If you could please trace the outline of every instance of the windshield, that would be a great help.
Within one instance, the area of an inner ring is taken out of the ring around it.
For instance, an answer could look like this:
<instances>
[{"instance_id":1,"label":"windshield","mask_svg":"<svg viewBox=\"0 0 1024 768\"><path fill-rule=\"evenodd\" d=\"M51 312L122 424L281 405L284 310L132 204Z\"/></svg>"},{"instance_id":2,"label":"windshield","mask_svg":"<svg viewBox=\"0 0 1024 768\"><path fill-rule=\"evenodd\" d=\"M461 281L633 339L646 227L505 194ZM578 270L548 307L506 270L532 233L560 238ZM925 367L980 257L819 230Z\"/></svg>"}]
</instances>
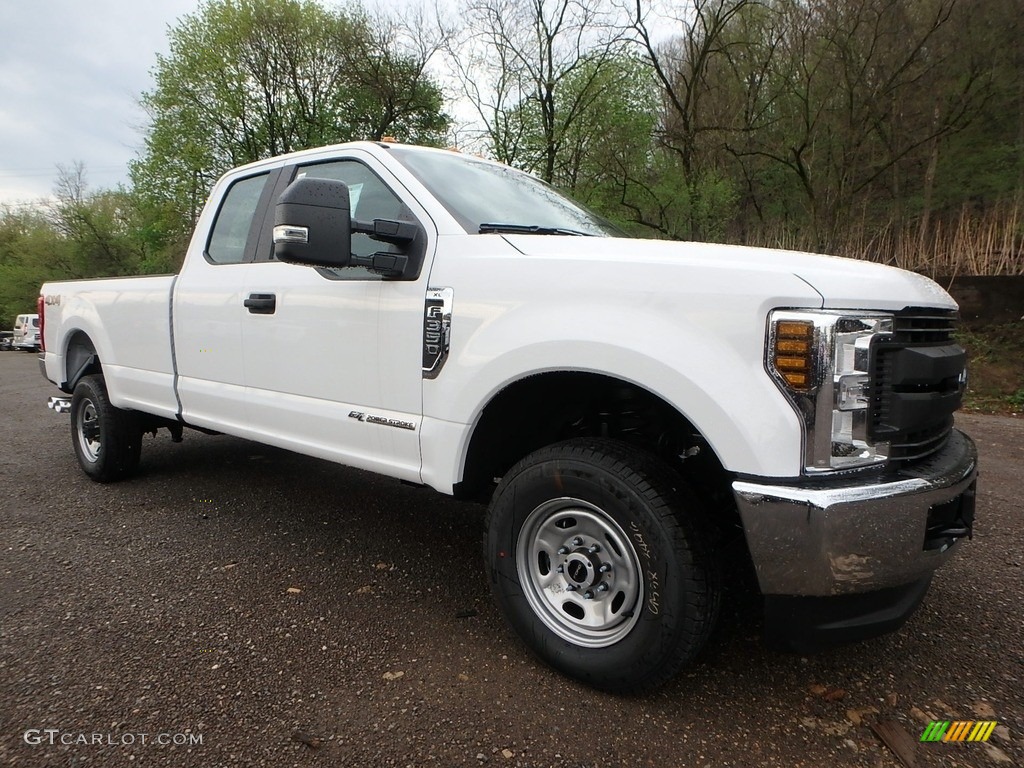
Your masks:
<instances>
[{"instance_id":1,"label":"windshield","mask_svg":"<svg viewBox=\"0 0 1024 768\"><path fill-rule=\"evenodd\" d=\"M614 225L569 199L541 180L510 167L483 161L453 152L434 152L394 146L392 152L442 204L469 233L503 232L533 234L574 234L604 236L625 236Z\"/></svg>"}]
</instances>

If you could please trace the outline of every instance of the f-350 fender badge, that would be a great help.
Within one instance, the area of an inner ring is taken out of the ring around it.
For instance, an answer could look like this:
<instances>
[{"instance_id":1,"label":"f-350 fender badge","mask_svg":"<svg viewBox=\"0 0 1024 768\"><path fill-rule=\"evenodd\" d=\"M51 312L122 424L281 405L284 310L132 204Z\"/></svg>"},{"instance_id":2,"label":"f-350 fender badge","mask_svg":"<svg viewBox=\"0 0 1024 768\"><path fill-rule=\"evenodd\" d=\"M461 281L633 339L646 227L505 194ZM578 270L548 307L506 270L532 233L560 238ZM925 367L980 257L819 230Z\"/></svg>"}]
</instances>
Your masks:
<instances>
[{"instance_id":1,"label":"f-350 fender badge","mask_svg":"<svg viewBox=\"0 0 1024 768\"><path fill-rule=\"evenodd\" d=\"M423 348L422 373L424 379L434 379L440 374L450 350L450 332L454 292L452 288L428 288L426 293L423 324Z\"/></svg>"}]
</instances>

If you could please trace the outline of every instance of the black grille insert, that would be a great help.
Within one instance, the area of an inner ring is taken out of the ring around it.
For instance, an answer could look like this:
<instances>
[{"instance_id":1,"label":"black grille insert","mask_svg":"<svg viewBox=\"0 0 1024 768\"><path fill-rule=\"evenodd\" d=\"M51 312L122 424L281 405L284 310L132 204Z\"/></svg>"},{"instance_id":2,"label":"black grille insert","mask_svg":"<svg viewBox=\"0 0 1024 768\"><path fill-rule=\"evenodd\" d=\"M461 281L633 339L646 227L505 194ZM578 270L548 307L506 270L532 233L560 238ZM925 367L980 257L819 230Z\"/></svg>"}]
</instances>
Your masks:
<instances>
[{"instance_id":1,"label":"black grille insert","mask_svg":"<svg viewBox=\"0 0 1024 768\"><path fill-rule=\"evenodd\" d=\"M952 343L958 320L956 313L936 310L923 310L910 313L906 312L896 315L894 322L893 342L906 344L941 343Z\"/></svg>"},{"instance_id":2,"label":"black grille insert","mask_svg":"<svg viewBox=\"0 0 1024 768\"><path fill-rule=\"evenodd\" d=\"M890 442L890 459L907 461L922 458L941 448L945 444L953 424L953 414L960 406L963 390L962 374L966 359L964 350L952 340L957 322L956 313L933 310L911 310L898 314L894 319L894 333L879 338L872 346L871 416L868 437L875 442Z\"/></svg>"}]
</instances>

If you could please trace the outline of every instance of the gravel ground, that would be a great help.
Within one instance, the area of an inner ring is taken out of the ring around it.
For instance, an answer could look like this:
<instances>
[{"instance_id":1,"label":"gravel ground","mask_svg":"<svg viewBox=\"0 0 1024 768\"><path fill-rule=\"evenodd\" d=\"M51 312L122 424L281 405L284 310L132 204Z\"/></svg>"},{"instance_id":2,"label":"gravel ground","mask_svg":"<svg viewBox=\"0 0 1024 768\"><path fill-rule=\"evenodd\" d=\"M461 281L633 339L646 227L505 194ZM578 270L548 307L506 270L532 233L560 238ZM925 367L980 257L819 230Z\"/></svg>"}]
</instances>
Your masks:
<instances>
[{"instance_id":1,"label":"gravel ground","mask_svg":"<svg viewBox=\"0 0 1024 768\"><path fill-rule=\"evenodd\" d=\"M998 720L1001 725L988 744L916 744L917 766L1024 765L1024 538L1019 501L1024 495L1024 420L967 415L959 419L980 445L983 464L976 535L937 577L923 607L902 632L811 658L770 652L760 643L756 600L735 600L703 661L660 690L644 697L612 697L570 682L535 661L504 625L491 603L480 563L481 508L381 478L239 440L188 433L183 444L173 445L165 433L145 443L141 473L130 481L104 487L90 482L75 465L67 419L44 409L49 388L30 354L0 352L0 553L0 764L23 766L698 766L898 766L898 760L870 729L873 722L895 721L917 742L927 719ZM38 729L41 744L26 744L28 729ZM192 744L156 744L167 737Z\"/></svg>"}]
</instances>

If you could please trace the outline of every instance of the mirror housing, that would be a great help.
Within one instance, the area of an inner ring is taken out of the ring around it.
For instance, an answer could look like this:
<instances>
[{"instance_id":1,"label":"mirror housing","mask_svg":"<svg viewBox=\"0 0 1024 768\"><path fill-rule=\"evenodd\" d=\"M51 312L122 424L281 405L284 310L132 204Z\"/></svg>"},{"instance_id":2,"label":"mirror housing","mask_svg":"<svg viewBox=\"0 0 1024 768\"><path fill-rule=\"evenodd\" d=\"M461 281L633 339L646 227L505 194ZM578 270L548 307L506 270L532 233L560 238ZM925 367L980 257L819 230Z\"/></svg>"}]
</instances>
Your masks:
<instances>
[{"instance_id":1,"label":"mirror housing","mask_svg":"<svg viewBox=\"0 0 1024 768\"><path fill-rule=\"evenodd\" d=\"M331 268L349 267L352 263L351 248L352 226L350 216L350 200L348 186L339 180L302 177L296 180L283 191L276 203L273 236L275 257L282 262Z\"/></svg>"}]
</instances>

